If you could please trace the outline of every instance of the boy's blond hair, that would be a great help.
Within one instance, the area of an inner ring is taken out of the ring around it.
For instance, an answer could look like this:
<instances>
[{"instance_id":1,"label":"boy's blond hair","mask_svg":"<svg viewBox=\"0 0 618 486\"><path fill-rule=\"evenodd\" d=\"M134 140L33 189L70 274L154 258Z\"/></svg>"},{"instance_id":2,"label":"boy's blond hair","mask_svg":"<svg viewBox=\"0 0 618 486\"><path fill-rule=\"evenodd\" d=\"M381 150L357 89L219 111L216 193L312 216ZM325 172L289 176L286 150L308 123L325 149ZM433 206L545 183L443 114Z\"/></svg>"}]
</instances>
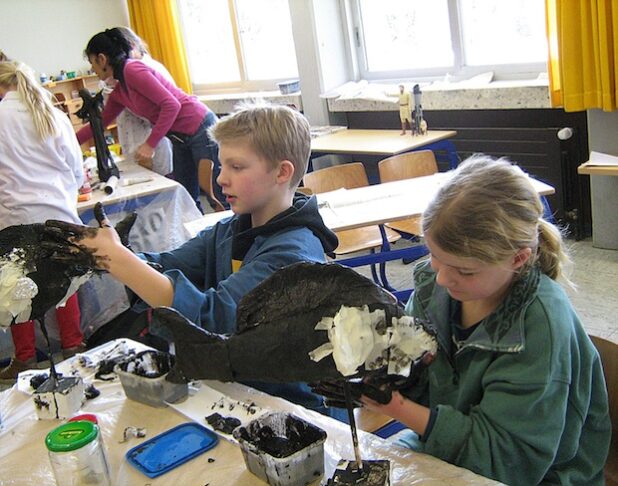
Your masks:
<instances>
[{"instance_id":1,"label":"boy's blond hair","mask_svg":"<svg viewBox=\"0 0 618 486\"><path fill-rule=\"evenodd\" d=\"M306 118L299 112L286 106L263 103L241 104L235 112L224 118L210 128L208 133L217 144L247 142L259 156L263 158L274 168L283 160L288 160L294 165L294 173L290 181L290 188L297 188L306 171L311 149L310 127Z\"/></svg>"}]
</instances>

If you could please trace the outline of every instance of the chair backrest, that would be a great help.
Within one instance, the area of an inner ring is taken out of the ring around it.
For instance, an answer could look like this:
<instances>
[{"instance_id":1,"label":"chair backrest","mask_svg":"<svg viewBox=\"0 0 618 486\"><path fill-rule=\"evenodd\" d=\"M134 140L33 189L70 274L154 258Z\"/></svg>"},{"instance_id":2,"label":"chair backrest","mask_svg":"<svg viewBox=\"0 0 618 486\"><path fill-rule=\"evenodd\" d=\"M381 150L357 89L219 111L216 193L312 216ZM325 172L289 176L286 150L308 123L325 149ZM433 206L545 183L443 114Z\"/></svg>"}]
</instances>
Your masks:
<instances>
[{"instance_id":1,"label":"chair backrest","mask_svg":"<svg viewBox=\"0 0 618 486\"><path fill-rule=\"evenodd\" d=\"M302 186L297 188L296 191L305 195L310 196L314 194L313 190L311 188Z\"/></svg>"},{"instance_id":2,"label":"chair backrest","mask_svg":"<svg viewBox=\"0 0 618 486\"><path fill-rule=\"evenodd\" d=\"M599 352L602 362L609 400L609 408L612 427L612 443L610 449L610 454L605 468L606 484L618 484L618 344L602 338L590 335L591 340Z\"/></svg>"},{"instance_id":3,"label":"chair backrest","mask_svg":"<svg viewBox=\"0 0 618 486\"><path fill-rule=\"evenodd\" d=\"M430 150L423 150L421 151L409 152L390 157L379 162L378 167L380 179L381 182L388 182L430 175L438 172L438 168L434 153Z\"/></svg>"},{"instance_id":4,"label":"chair backrest","mask_svg":"<svg viewBox=\"0 0 618 486\"><path fill-rule=\"evenodd\" d=\"M202 191L208 195L210 205L216 212L225 210L225 208L221 202L215 196L212 183L213 161L209 159L201 159L198 166L198 182Z\"/></svg>"},{"instance_id":5,"label":"chair backrest","mask_svg":"<svg viewBox=\"0 0 618 486\"><path fill-rule=\"evenodd\" d=\"M359 162L337 165L313 171L306 174L303 179L304 186L311 189L315 193L321 193L343 188L348 189L369 186L368 179L363 164Z\"/></svg>"}]
</instances>

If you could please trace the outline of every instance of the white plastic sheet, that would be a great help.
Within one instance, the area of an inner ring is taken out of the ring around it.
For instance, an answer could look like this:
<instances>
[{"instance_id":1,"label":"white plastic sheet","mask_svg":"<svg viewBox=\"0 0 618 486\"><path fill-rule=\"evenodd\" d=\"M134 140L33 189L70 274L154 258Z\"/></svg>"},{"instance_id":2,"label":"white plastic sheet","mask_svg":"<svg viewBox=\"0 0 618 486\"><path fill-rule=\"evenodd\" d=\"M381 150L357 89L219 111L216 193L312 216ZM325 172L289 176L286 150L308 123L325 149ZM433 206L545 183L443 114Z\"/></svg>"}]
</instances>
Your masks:
<instances>
[{"instance_id":1,"label":"white plastic sheet","mask_svg":"<svg viewBox=\"0 0 618 486\"><path fill-rule=\"evenodd\" d=\"M84 404L80 413L93 413L97 415L112 472L113 485L170 484L251 485L263 484L246 470L239 447L222 435L216 448L155 479L149 479L130 465L125 458L125 452L142 442L181 423L192 420L206 426L204 416L212 414L212 406L208 397L224 395L230 399L251 403L270 411L287 411L324 429L328 436L325 445L325 482L339 458L354 459L349 427L338 421L238 384L204 381L202 386L213 390L208 393L197 393L182 404L182 414L172 408L155 408L127 399L118 380L111 382L94 382L101 392L99 397ZM46 434L61 423L57 421L37 421L31 396L20 391L15 387L0 393L0 468L3 484L18 485L25 484L53 484L53 476L44 443ZM374 435L359 431L360 448L363 459L388 459L391 464L391 484L422 485L461 485L465 484L482 485L499 484L464 469L446 463L438 459L395 446ZM122 443L124 429L130 426L147 428L147 438L133 439ZM68 360L59 366L64 372L71 368ZM77 369L86 376L87 381L91 379L92 371ZM139 350L144 346L133 343Z\"/></svg>"}]
</instances>

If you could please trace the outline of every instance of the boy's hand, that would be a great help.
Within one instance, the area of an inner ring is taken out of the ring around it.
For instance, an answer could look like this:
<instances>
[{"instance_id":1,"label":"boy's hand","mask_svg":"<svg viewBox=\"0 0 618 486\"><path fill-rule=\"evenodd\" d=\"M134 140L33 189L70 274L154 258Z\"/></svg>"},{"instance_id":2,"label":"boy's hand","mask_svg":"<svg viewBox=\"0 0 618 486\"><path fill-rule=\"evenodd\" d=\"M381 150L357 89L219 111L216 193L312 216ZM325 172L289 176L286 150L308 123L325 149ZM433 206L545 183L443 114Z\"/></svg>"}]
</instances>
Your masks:
<instances>
[{"instance_id":1,"label":"boy's hand","mask_svg":"<svg viewBox=\"0 0 618 486\"><path fill-rule=\"evenodd\" d=\"M100 228L96 228L54 220L49 220L45 223L48 237L51 241L46 244L54 249L52 258L58 261L69 262L82 259L89 262L94 269L101 270L109 270L110 257L123 246L130 249L128 238L129 232L135 221L136 217L135 213L130 214L117 224L116 229L111 226L101 203L97 203L93 211Z\"/></svg>"},{"instance_id":2,"label":"boy's hand","mask_svg":"<svg viewBox=\"0 0 618 486\"><path fill-rule=\"evenodd\" d=\"M108 267L104 260L96 254L96 248L91 248L79 242L87 238L90 239L96 238L98 229L64 222L55 220L48 220L45 224L45 239L41 242L41 246L49 252L49 259L69 265L78 265L100 271L107 271Z\"/></svg>"}]
</instances>

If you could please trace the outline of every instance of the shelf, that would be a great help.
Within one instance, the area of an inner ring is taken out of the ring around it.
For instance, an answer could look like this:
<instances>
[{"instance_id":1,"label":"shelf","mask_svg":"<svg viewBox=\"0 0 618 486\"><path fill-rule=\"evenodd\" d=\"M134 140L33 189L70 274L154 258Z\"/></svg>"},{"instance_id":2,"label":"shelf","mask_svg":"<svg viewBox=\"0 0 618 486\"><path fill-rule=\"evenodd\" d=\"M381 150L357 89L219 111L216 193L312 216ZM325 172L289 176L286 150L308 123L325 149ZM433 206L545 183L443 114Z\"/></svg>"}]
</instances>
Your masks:
<instances>
[{"instance_id":1,"label":"shelf","mask_svg":"<svg viewBox=\"0 0 618 486\"><path fill-rule=\"evenodd\" d=\"M90 80L92 80L99 77L94 74L93 75L79 76L73 78L56 81L49 81L42 86L51 91L51 90L59 85L78 82L84 80L84 85Z\"/></svg>"}]
</instances>

